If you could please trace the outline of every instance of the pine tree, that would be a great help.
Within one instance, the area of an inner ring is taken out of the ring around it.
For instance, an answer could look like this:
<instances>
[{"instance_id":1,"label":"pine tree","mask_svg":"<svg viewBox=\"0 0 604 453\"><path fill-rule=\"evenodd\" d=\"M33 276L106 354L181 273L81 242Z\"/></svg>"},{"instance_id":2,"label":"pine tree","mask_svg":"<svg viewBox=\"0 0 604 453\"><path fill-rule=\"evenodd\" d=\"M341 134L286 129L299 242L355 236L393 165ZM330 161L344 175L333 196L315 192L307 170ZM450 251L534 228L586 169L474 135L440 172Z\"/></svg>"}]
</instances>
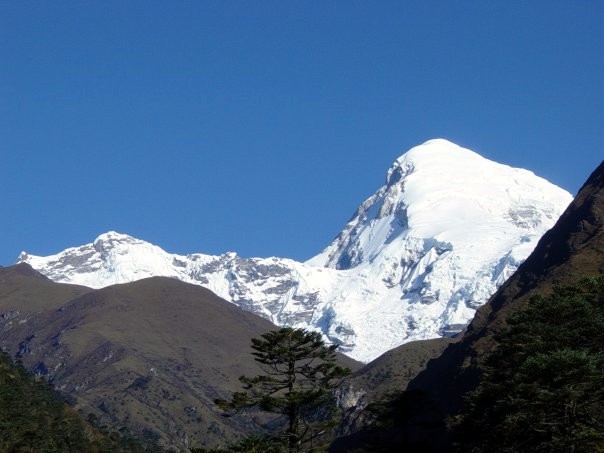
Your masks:
<instances>
[{"instance_id":1,"label":"pine tree","mask_svg":"<svg viewBox=\"0 0 604 453\"><path fill-rule=\"evenodd\" d=\"M459 430L463 451L534 452L538 451L583 452L599 452L604 450L604 276L594 278L584 278L574 286L557 287L550 296L533 296L528 306L508 320L509 328L498 337L499 345L488 360L480 385L467 398L468 406Z\"/></svg>"},{"instance_id":2,"label":"pine tree","mask_svg":"<svg viewBox=\"0 0 604 453\"><path fill-rule=\"evenodd\" d=\"M283 328L263 334L261 339L252 338L253 355L264 373L253 377L241 376L239 380L243 383L244 391L234 393L230 401L217 401L218 405L226 410L236 412L245 409L255 408L277 414L283 419L282 436L285 440L289 451L300 451L304 443L311 442L332 426L335 407L335 398L332 391L351 370L337 365L335 352L337 345L327 346L319 333L307 331L303 329Z\"/></svg>"}]
</instances>

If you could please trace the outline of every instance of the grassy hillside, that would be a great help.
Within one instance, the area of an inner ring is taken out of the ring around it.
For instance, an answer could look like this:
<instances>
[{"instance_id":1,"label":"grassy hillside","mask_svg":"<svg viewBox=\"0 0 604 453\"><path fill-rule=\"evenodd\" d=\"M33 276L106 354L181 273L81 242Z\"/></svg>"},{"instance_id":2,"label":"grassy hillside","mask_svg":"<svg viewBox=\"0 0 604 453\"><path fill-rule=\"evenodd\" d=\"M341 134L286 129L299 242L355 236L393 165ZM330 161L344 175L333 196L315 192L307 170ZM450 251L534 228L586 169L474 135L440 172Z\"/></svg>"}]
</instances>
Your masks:
<instances>
[{"instance_id":1,"label":"grassy hillside","mask_svg":"<svg viewBox=\"0 0 604 453\"><path fill-rule=\"evenodd\" d=\"M388 394L404 390L411 379L424 369L429 361L441 355L445 348L457 340L449 338L436 338L436 339L416 341L404 344L385 353L360 369L352 375L348 382L353 388L365 390L368 401L374 401L383 397Z\"/></svg>"},{"instance_id":2,"label":"grassy hillside","mask_svg":"<svg viewBox=\"0 0 604 453\"><path fill-rule=\"evenodd\" d=\"M250 419L227 419L213 401L218 398L227 398L240 388L239 376L258 372L250 349L250 339L275 328L273 324L217 297L207 289L168 278L153 278L97 290L52 283L22 266L3 269L4 278L0 291L0 343L6 351L22 359L27 368L41 374L65 395L69 395L79 412L117 430L131 430L142 439L181 451L191 446L219 446L253 432L257 428ZM340 360L347 366L357 369L358 363L341 356Z\"/></svg>"}]
</instances>

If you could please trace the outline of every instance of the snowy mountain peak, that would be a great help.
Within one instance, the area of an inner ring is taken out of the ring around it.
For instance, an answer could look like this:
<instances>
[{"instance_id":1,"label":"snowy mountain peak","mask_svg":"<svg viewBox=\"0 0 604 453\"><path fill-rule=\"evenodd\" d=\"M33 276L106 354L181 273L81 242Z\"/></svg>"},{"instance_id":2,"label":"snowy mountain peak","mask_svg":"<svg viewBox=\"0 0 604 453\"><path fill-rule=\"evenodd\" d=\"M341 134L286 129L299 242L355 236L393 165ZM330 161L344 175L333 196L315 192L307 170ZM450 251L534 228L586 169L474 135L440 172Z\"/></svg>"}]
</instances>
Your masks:
<instances>
[{"instance_id":1,"label":"snowy mountain peak","mask_svg":"<svg viewBox=\"0 0 604 453\"><path fill-rule=\"evenodd\" d=\"M124 242L139 241L139 240L129 235L121 233L114 231L109 231L99 235L95 240L94 243L99 242Z\"/></svg>"},{"instance_id":2,"label":"snowy mountain peak","mask_svg":"<svg viewBox=\"0 0 604 453\"><path fill-rule=\"evenodd\" d=\"M207 287L220 296L279 325L308 328L322 332L329 341L340 345L340 350L359 360L369 361L387 350L408 341L455 334L464 328L476 311L516 269L531 252L542 235L552 226L571 200L570 194L528 171L499 164L444 139L435 139L413 148L398 158L388 170L385 184L360 205L352 218L332 243L318 255L305 263L279 258L242 258L233 253L214 256L196 253L184 256L169 253L154 245L113 231L99 236L93 243L68 249L54 256L38 257L23 253L19 258L55 281L80 284L96 288L153 276L168 276Z\"/></svg>"},{"instance_id":3,"label":"snowy mountain peak","mask_svg":"<svg viewBox=\"0 0 604 453\"><path fill-rule=\"evenodd\" d=\"M383 253L385 249L402 250L393 241L397 238L434 239L446 243L473 243L478 236L487 239L493 228L500 232L507 231L506 248L519 238L511 240L511 230L516 235L525 233L532 237L539 236L551 226L560 213L560 206L565 207L571 200L570 194L528 171L514 168L491 161L474 152L442 139L435 139L413 148L397 159L388 171L385 185L363 203L338 237L321 253L307 262L312 265L343 269L348 269L372 260Z\"/></svg>"},{"instance_id":4,"label":"snowy mountain peak","mask_svg":"<svg viewBox=\"0 0 604 453\"><path fill-rule=\"evenodd\" d=\"M483 160L484 158L477 153L444 139L431 139L411 149L399 157L395 161L388 171L386 183L388 185L397 183L406 174L411 171L418 165L432 165L439 168L442 171L447 171L447 163L452 160Z\"/></svg>"},{"instance_id":5,"label":"snowy mountain peak","mask_svg":"<svg viewBox=\"0 0 604 453\"><path fill-rule=\"evenodd\" d=\"M93 248L100 253L105 252L117 246L129 244L129 245L138 244L142 244L145 242L131 236L113 231L109 231L100 235L94 240L93 244Z\"/></svg>"}]
</instances>

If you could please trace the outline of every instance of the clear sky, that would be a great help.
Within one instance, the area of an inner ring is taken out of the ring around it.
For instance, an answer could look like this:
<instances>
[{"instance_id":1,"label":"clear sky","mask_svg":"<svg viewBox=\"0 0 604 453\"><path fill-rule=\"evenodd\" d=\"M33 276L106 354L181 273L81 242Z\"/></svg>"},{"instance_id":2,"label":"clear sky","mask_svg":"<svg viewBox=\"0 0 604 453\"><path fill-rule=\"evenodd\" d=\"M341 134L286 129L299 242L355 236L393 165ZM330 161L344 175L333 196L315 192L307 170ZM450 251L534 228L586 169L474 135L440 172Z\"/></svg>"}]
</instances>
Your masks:
<instances>
[{"instance_id":1,"label":"clear sky","mask_svg":"<svg viewBox=\"0 0 604 453\"><path fill-rule=\"evenodd\" d=\"M317 1L147 1L1 1L0 8L0 165L1 209L0 264L12 265L21 250L42 256L88 242L110 229L142 238L175 253L199 252L213 254L235 251L242 256L279 256L305 260L322 250L342 228L361 202L379 188L391 163L409 148L432 138L446 138L499 162L527 169L574 193L604 156L604 4L601 0Z\"/></svg>"}]
</instances>

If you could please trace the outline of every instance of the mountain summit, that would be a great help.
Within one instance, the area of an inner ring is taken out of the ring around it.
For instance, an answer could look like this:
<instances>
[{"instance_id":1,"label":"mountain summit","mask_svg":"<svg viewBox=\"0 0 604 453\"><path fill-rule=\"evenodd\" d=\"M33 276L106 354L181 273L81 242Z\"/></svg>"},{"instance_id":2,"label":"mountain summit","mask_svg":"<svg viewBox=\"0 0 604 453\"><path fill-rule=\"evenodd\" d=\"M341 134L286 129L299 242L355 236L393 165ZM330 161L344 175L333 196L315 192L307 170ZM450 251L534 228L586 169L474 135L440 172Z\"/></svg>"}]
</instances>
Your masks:
<instances>
[{"instance_id":1,"label":"mountain summit","mask_svg":"<svg viewBox=\"0 0 604 453\"><path fill-rule=\"evenodd\" d=\"M388 171L384 186L364 202L339 236L329 247L308 263L340 269L347 269L375 259L384 253L400 249L400 240L409 238L436 239L446 248L449 242L480 245L483 253L492 251L484 249L483 237L489 235L498 252L514 247L519 238L543 233L560 214L559 207L560 201L567 206L571 199L569 194L530 172L489 161L478 154L442 139L434 139L414 148L396 160Z\"/></svg>"},{"instance_id":2,"label":"mountain summit","mask_svg":"<svg viewBox=\"0 0 604 453\"><path fill-rule=\"evenodd\" d=\"M23 252L19 258L53 280L98 288L152 276L168 276L207 287L222 297L277 324L319 330L331 341L341 345L340 350L361 361L369 361L384 352L407 341L452 335L462 330L476 311L516 269L531 252L542 235L553 225L572 199L570 194L528 171L492 162L469 150L442 139L435 139L415 147L397 159L387 172L385 184L362 204L340 234L325 250L305 263L279 258L242 258L233 253L215 256L201 254L177 255L168 253L156 246L129 236L111 232L99 236L93 243L69 249L49 257L36 257Z\"/></svg>"}]
</instances>

